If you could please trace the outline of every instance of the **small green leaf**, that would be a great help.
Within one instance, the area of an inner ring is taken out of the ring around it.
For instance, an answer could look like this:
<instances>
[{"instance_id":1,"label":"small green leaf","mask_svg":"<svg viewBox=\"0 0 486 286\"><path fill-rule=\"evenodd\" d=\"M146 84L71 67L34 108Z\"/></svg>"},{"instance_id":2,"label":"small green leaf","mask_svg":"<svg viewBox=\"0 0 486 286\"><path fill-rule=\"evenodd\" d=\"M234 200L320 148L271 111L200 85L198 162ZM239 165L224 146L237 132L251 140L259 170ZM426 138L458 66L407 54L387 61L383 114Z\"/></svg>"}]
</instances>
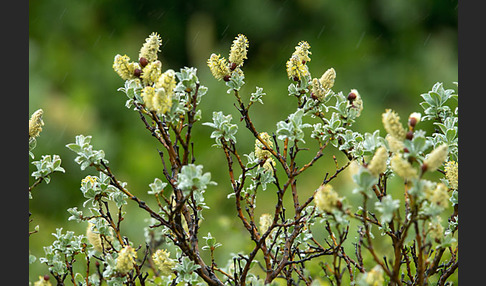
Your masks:
<instances>
[{"instance_id":1,"label":"small green leaf","mask_svg":"<svg viewBox=\"0 0 486 286\"><path fill-rule=\"evenodd\" d=\"M158 178L155 178L153 183L149 184L151 191L148 191L148 194L150 194L154 195L159 193L163 191L163 190L167 185L167 183L163 182Z\"/></svg>"},{"instance_id":2,"label":"small green leaf","mask_svg":"<svg viewBox=\"0 0 486 286\"><path fill-rule=\"evenodd\" d=\"M356 174L352 175L353 180L358 186L359 187L353 190L354 193L358 192L362 192L366 193L368 197L371 197L373 192L371 191L372 186L378 183L378 177L374 176L369 172L367 168L361 166Z\"/></svg>"},{"instance_id":3,"label":"small green leaf","mask_svg":"<svg viewBox=\"0 0 486 286\"><path fill-rule=\"evenodd\" d=\"M380 202L376 202L375 205L376 210L378 210L381 214L380 221L384 224L391 222L395 211L399 208L400 204L400 200L393 200L393 198L389 195L385 195Z\"/></svg>"}]
</instances>

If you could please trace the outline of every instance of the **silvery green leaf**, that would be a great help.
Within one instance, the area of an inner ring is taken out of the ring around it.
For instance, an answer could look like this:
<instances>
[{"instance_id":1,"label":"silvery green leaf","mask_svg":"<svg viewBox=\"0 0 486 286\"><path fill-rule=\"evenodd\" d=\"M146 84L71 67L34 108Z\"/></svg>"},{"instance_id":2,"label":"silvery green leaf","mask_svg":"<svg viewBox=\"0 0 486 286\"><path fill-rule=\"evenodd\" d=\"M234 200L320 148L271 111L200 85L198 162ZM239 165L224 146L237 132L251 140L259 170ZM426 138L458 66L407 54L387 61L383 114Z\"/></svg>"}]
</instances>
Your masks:
<instances>
[{"instance_id":1,"label":"silvery green leaf","mask_svg":"<svg viewBox=\"0 0 486 286\"><path fill-rule=\"evenodd\" d=\"M277 122L277 134L279 140L283 140L287 138L292 141L301 141L305 143L304 137L304 133L302 129L305 128L312 127L312 125L302 122L302 118L304 114L304 110L299 108L295 113L289 115L287 121L289 122L281 121Z\"/></svg>"},{"instance_id":2,"label":"silvery green leaf","mask_svg":"<svg viewBox=\"0 0 486 286\"><path fill-rule=\"evenodd\" d=\"M244 80L244 75L236 72L234 72L231 76L229 81L226 82L226 86L230 87L229 88L227 91L228 94L232 92L233 90L238 92L245 83Z\"/></svg>"},{"instance_id":3,"label":"silvery green leaf","mask_svg":"<svg viewBox=\"0 0 486 286\"><path fill-rule=\"evenodd\" d=\"M127 99L125 105L125 107L129 109L133 106L134 102L135 101L131 98L129 99Z\"/></svg>"},{"instance_id":4,"label":"silvery green leaf","mask_svg":"<svg viewBox=\"0 0 486 286\"><path fill-rule=\"evenodd\" d=\"M375 203L375 207L381 214L380 221L381 219L382 224L386 224L392 221L393 216L395 211L399 208L400 204L400 200L395 200L390 196L392 195L388 195L384 197L383 197L381 201Z\"/></svg>"},{"instance_id":5,"label":"silvery green leaf","mask_svg":"<svg viewBox=\"0 0 486 286\"><path fill-rule=\"evenodd\" d=\"M254 153L254 152L249 153L251 154L244 154L245 157L247 157L247 161L248 161L246 165L248 167L254 166L254 165L259 163L259 160Z\"/></svg>"},{"instance_id":6,"label":"silvery green leaf","mask_svg":"<svg viewBox=\"0 0 486 286\"><path fill-rule=\"evenodd\" d=\"M66 210L72 215L68 218L68 221L72 221L73 220L78 223L82 221L83 216L83 212L82 211L78 211L77 207L73 207Z\"/></svg>"},{"instance_id":7,"label":"silvery green leaf","mask_svg":"<svg viewBox=\"0 0 486 286\"><path fill-rule=\"evenodd\" d=\"M425 137L425 132L422 130L417 130L415 132L412 140L405 140L404 143L404 147L408 149L408 150L407 156L418 157L420 156L431 146Z\"/></svg>"},{"instance_id":8,"label":"silvery green leaf","mask_svg":"<svg viewBox=\"0 0 486 286\"><path fill-rule=\"evenodd\" d=\"M198 91L198 96L201 97L205 95L207 93L208 89L206 86L204 86L200 85Z\"/></svg>"},{"instance_id":9,"label":"silvery green leaf","mask_svg":"<svg viewBox=\"0 0 486 286\"><path fill-rule=\"evenodd\" d=\"M205 237L202 237L206 240L206 244L207 248L213 249L219 247L223 245L221 244L216 242L216 239L213 237L212 236L210 232L207 233L209 234ZM204 247L203 248L204 250Z\"/></svg>"},{"instance_id":10,"label":"silvery green leaf","mask_svg":"<svg viewBox=\"0 0 486 286\"><path fill-rule=\"evenodd\" d=\"M34 138L29 138L29 153L36 147L36 143L38 141ZM34 158L33 155L32 153L32 158Z\"/></svg>"},{"instance_id":11,"label":"silvery green leaf","mask_svg":"<svg viewBox=\"0 0 486 286\"><path fill-rule=\"evenodd\" d=\"M299 96L300 94L300 90L294 83L290 83L292 84L289 84L288 88L289 96Z\"/></svg>"},{"instance_id":12,"label":"silvery green leaf","mask_svg":"<svg viewBox=\"0 0 486 286\"><path fill-rule=\"evenodd\" d=\"M257 86L256 89L257 90L253 93L251 93L250 101L253 102L257 102L257 101L261 103L262 104L264 104L262 99L264 95L266 95L267 94L263 92L263 88L261 88Z\"/></svg>"},{"instance_id":13,"label":"silvery green leaf","mask_svg":"<svg viewBox=\"0 0 486 286\"><path fill-rule=\"evenodd\" d=\"M167 185L167 183L163 182L158 178L155 178L153 183L149 184L151 191L148 191L148 194L150 194L154 195L159 193L163 191L163 190Z\"/></svg>"},{"instance_id":14,"label":"silvery green leaf","mask_svg":"<svg viewBox=\"0 0 486 286\"><path fill-rule=\"evenodd\" d=\"M359 187L353 190L354 193L359 192L364 192L368 197L372 197L372 194L374 194L371 189L373 185L377 184L378 182L378 178L370 173L367 168L366 168L362 166L361 165L357 173L352 175L353 180L358 186Z\"/></svg>"},{"instance_id":15,"label":"silvery green leaf","mask_svg":"<svg viewBox=\"0 0 486 286\"><path fill-rule=\"evenodd\" d=\"M110 193L110 197L115 203L118 208L122 207L123 205L127 204L126 198L127 200L128 196L126 194L120 191L118 191Z\"/></svg>"},{"instance_id":16,"label":"silvery green leaf","mask_svg":"<svg viewBox=\"0 0 486 286\"><path fill-rule=\"evenodd\" d=\"M103 150L93 150L93 146L90 144L91 136L78 135L76 138L76 142L68 144L65 146L79 155L75 158L75 162L80 165L81 170L85 169L92 164L96 165L100 164L100 160L104 160L107 164L108 162L104 157L105 155Z\"/></svg>"},{"instance_id":17,"label":"silvery green leaf","mask_svg":"<svg viewBox=\"0 0 486 286\"><path fill-rule=\"evenodd\" d=\"M450 200L450 201L453 205L457 205L459 203L458 198L458 191L456 190L455 189L452 193L452 194L449 200Z\"/></svg>"},{"instance_id":18,"label":"silvery green leaf","mask_svg":"<svg viewBox=\"0 0 486 286\"><path fill-rule=\"evenodd\" d=\"M436 216L440 214L444 211L444 208L438 205L439 204L432 203L428 201L424 201L421 211L419 213L423 215L432 217Z\"/></svg>"},{"instance_id":19,"label":"silvery green leaf","mask_svg":"<svg viewBox=\"0 0 486 286\"><path fill-rule=\"evenodd\" d=\"M191 92L196 89L196 84L198 81L197 73L197 69L193 67L185 67L180 69L180 72L175 72L176 76L179 80L179 82L174 90L175 91L183 92L187 92L187 91Z\"/></svg>"},{"instance_id":20,"label":"silvery green leaf","mask_svg":"<svg viewBox=\"0 0 486 286\"><path fill-rule=\"evenodd\" d=\"M381 146L381 140L379 139L383 139L379 136L379 130L377 130L372 133L374 134L366 133L364 135L364 139L361 144L364 152L364 155L372 155L379 146Z\"/></svg>"},{"instance_id":21,"label":"silvery green leaf","mask_svg":"<svg viewBox=\"0 0 486 286\"><path fill-rule=\"evenodd\" d=\"M189 194L192 190L204 191L209 184L216 185L215 182L210 181L211 175L208 173L203 174L202 170L203 166L199 165L190 164L182 167L180 172L177 177L177 186L183 191L185 195Z\"/></svg>"},{"instance_id":22,"label":"silvery green leaf","mask_svg":"<svg viewBox=\"0 0 486 286\"><path fill-rule=\"evenodd\" d=\"M71 144L67 144L66 147L73 151L77 153L82 151L82 147L79 145L75 143L69 143Z\"/></svg>"},{"instance_id":23,"label":"silvery green leaf","mask_svg":"<svg viewBox=\"0 0 486 286\"><path fill-rule=\"evenodd\" d=\"M43 155L41 159L42 160L32 162L33 165L36 166L37 170L33 172L32 173L31 175L37 179L41 178L45 179L44 180L47 184L51 181L49 175L56 171L61 172L65 172L64 168L60 167L61 161L59 155Z\"/></svg>"},{"instance_id":24,"label":"silvery green leaf","mask_svg":"<svg viewBox=\"0 0 486 286\"><path fill-rule=\"evenodd\" d=\"M202 124L208 126L209 126L217 130L212 132L211 137L215 139L216 143L216 146L222 147L221 138L228 140L232 140L236 144L236 138L235 136L238 130L238 126L230 123L232 119L231 115L225 115L220 111L216 112L213 112L213 122L206 122Z\"/></svg>"},{"instance_id":25,"label":"silvery green leaf","mask_svg":"<svg viewBox=\"0 0 486 286\"><path fill-rule=\"evenodd\" d=\"M261 170L261 174L259 182L261 183L262 189L264 191L266 190L267 186L267 184L273 183L275 180L273 173L271 170L267 170L263 168L258 168Z\"/></svg>"},{"instance_id":26,"label":"silvery green leaf","mask_svg":"<svg viewBox=\"0 0 486 286\"><path fill-rule=\"evenodd\" d=\"M195 264L195 263L188 258L189 257L184 256L181 260L181 263L176 264L176 265L173 270L176 270L178 274L176 282L178 283L181 282L185 282L191 284L197 283L198 279L198 275L195 272L195 270L199 269L200 265Z\"/></svg>"},{"instance_id":27,"label":"silvery green leaf","mask_svg":"<svg viewBox=\"0 0 486 286\"><path fill-rule=\"evenodd\" d=\"M49 175L44 175L46 176L43 176L45 183L48 184L50 183L51 179Z\"/></svg>"}]
</instances>

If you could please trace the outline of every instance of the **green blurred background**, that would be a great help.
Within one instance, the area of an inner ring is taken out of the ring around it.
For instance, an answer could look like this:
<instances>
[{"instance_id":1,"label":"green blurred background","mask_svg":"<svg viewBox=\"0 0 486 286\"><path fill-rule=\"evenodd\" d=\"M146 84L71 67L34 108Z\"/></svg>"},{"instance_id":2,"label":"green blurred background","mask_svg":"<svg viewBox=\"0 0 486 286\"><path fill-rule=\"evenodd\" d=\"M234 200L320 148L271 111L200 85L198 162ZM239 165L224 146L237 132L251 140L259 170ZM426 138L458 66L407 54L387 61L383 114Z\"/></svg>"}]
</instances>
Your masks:
<instances>
[{"instance_id":1,"label":"green blurred background","mask_svg":"<svg viewBox=\"0 0 486 286\"><path fill-rule=\"evenodd\" d=\"M38 257L43 255L42 246L51 244L56 226L83 234L87 225L68 222L67 208L82 206L83 198L79 188L81 179L94 172L90 168L82 172L74 161L75 155L65 147L79 134L92 135L95 149L103 149L112 169L120 180L128 182L129 189L136 195L154 205L146 193L155 177L163 178L157 143L144 128L137 113L124 107L126 96L116 89L124 84L111 67L115 54L126 54L135 60L145 39L151 32L158 32L164 41L159 56L165 69L172 68L176 71L185 66L196 66L201 83L210 89L201 104L203 122L211 120L212 111L222 110L226 114L232 114L236 123L239 118L224 84L215 80L205 64L212 51L227 57L232 40L241 32L249 38L250 46L244 69L247 83L242 92L245 99L259 86L266 92L265 105L255 105L251 114L259 131L275 132L275 122L285 119L296 107L294 99L287 96L288 81L285 69L285 63L300 40L307 40L311 46L312 60L308 65L315 78L332 66L338 74L333 90L348 93L351 88L358 89L364 101L364 109L353 129L362 132L372 132L376 129L382 130L381 115L385 108L392 108L398 111L404 121L412 111L422 112L419 94L429 91L434 83L443 81L446 88L454 88L453 82L458 80L457 1L441 0L354 0L332 1L299 0L293 1L147 1L111 0L103 1L45 1L29 1L29 115L41 107L44 111L44 127L34 152L38 160L43 154L60 154L66 173L53 174L51 184L42 184L34 190L29 206L34 221L29 228L40 225L40 232L30 237L30 252ZM194 130L196 163L204 165L219 185L207 191L207 202L211 209L205 212L206 223L200 234L212 233L223 245L216 262L225 265L229 253L249 249L253 244L239 238L245 233L242 227L232 221L235 217L231 200L226 198L231 189L226 171L223 151L212 147L211 128L199 124ZM143 244L143 220L148 216L131 203L125 209L128 213L122 231L136 244ZM304 196L317 188L325 173L334 171L333 162L329 152L314 169L300 179ZM258 201L258 214L270 211L276 197L269 188ZM254 141L240 123L239 141L242 153L252 152ZM47 272L47 267L37 262L30 266L30 281ZM350 191L349 176L340 178L343 194ZM310 153L302 158L302 164L314 155ZM345 164L345 158L338 156L341 164Z\"/></svg>"}]
</instances>

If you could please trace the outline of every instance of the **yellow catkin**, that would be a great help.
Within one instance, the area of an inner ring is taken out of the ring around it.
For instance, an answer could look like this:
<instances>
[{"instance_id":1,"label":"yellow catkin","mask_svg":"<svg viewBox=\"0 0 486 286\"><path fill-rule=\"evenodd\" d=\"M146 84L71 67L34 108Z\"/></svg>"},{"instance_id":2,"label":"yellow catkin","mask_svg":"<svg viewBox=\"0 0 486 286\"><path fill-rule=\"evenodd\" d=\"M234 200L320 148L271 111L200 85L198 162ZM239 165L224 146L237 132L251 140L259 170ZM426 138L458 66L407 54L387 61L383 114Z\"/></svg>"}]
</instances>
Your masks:
<instances>
[{"instance_id":1,"label":"yellow catkin","mask_svg":"<svg viewBox=\"0 0 486 286\"><path fill-rule=\"evenodd\" d=\"M248 39L247 39L245 35L241 34L239 34L234 40L230 50L229 58L229 62L235 65L235 67L239 67L243 65L244 60L247 59L247 53L249 45Z\"/></svg>"},{"instance_id":2,"label":"yellow catkin","mask_svg":"<svg viewBox=\"0 0 486 286\"><path fill-rule=\"evenodd\" d=\"M230 72L226 59L218 54L217 54L212 53L210 57L207 62L208 67L209 67L212 74L217 80L220 80L227 76L229 76Z\"/></svg>"},{"instance_id":3,"label":"yellow catkin","mask_svg":"<svg viewBox=\"0 0 486 286\"><path fill-rule=\"evenodd\" d=\"M146 85L151 85L157 81L161 75L162 64L160 61L156 60L156 61L151 62L143 69L143 73L141 75L142 82Z\"/></svg>"},{"instance_id":4,"label":"yellow catkin","mask_svg":"<svg viewBox=\"0 0 486 286\"><path fill-rule=\"evenodd\" d=\"M271 171L273 175L274 169L275 165L276 167L276 162L272 159L274 158L268 158L263 165L263 169L264 168L266 172Z\"/></svg>"},{"instance_id":5,"label":"yellow catkin","mask_svg":"<svg viewBox=\"0 0 486 286\"><path fill-rule=\"evenodd\" d=\"M173 91L177 84L176 79L175 71L171 69L168 69L168 70L161 74L161 75L156 82L154 86L156 88L163 88L170 97L173 93Z\"/></svg>"},{"instance_id":6,"label":"yellow catkin","mask_svg":"<svg viewBox=\"0 0 486 286\"><path fill-rule=\"evenodd\" d=\"M418 177L418 173L416 169L406 160L402 158L399 154L395 154L392 158L390 162L391 168L396 174L406 180L409 180Z\"/></svg>"},{"instance_id":7,"label":"yellow catkin","mask_svg":"<svg viewBox=\"0 0 486 286\"><path fill-rule=\"evenodd\" d=\"M432 172L438 169L446 160L448 156L448 145L444 143L444 144L441 145L437 147L428 155L424 161L424 166L426 166L426 170Z\"/></svg>"},{"instance_id":8,"label":"yellow catkin","mask_svg":"<svg viewBox=\"0 0 486 286\"><path fill-rule=\"evenodd\" d=\"M39 136L41 131L42 131L42 127L44 123L42 119L43 113L43 109L39 109L33 113L29 121L29 137L31 138L35 138Z\"/></svg>"},{"instance_id":9,"label":"yellow catkin","mask_svg":"<svg viewBox=\"0 0 486 286\"><path fill-rule=\"evenodd\" d=\"M167 276L171 275L173 270L172 270L176 265L176 261L170 258L170 254L167 250L163 250L159 249L152 256L152 258L157 268L161 273L163 276Z\"/></svg>"},{"instance_id":10,"label":"yellow catkin","mask_svg":"<svg viewBox=\"0 0 486 286\"><path fill-rule=\"evenodd\" d=\"M425 191L426 199L432 203L437 205L443 208L447 208L449 205L449 196L447 187L442 183L437 183L436 188L434 189L428 189Z\"/></svg>"},{"instance_id":11,"label":"yellow catkin","mask_svg":"<svg viewBox=\"0 0 486 286\"><path fill-rule=\"evenodd\" d=\"M298 43L298 44L295 48L293 55L297 56L300 61L305 63L311 61L309 55L312 54L309 50L310 49L310 45L306 41L302 41Z\"/></svg>"},{"instance_id":12,"label":"yellow catkin","mask_svg":"<svg viewBox=\"0 0 486 286\"><path fill-rule=\"evenodd\" d=\"M448 161L445 165L446 178L449 184L450 188L457 190L458 188L458 163L455 161Z\"/></svg>"},{"instance_id":13,"label":"yellow catkin","mask_svg":"<svg viewBox=\"0 0 486 286\"><path fill-rule=\"evenodd\" d=\"M264 150L264 145L257 139L255 139L255 156L260 160L264 160L270 157L271 156L271 152L267 150ZM263 132L259 134L262 140L271 148L274 146L272 141L270 140L270 136L267 132Z\"/></svg>"},{"instance_id":14,"label":"yellow catkin","mask_svg":"<svg viewBox=\"0 0 486 286\"><path fill-rule=\"evenodd\" d=\"M131 62L129 57L126 55L121 55L117 54L114 59L113 68L116 73L124 80L127 80L136 78L134 74L135 69L140 67L137 63Z\"/></svg>"},{"instance_id":15,"label":"yellow catkin","mask_svg":"<svg viewBox=\"0 0 486 286\"><path fill-rule=\"evenodd\" d=\"M311 84L311 92L314 98L318 99L319 101L323 101L326 92L319 80L317 78L313 78Z\"/></svg>"},{"instance_id":16,"label":"yellow catkin","mask_svg":"<svg viewBox=\"0 0 486 286\"><path fill-rule=\"evenodd\" d=\"M157 60L157 53L160 52L160 47L162 44L162 40L158 34L154 32L148 36L146 39L139 53L139 58L145 58L149 63L154 61Z\"/></svg>"},{"instance_id":17,"label":"yellow catkin","mask_svg":"<svg viewBox=\"0 0 486 286\"><path fill-rule=\"evenodd\" d=\"M404 149L404 145L403 140L400 140L393 136L389 134L387 134L385 138L385 139L387 142L391 152L394 153L401 151Z\"/></svg>"},{"instance_id":18,"label":"yellow catkin","mask_svg":"<svg viewBox=\"0 0 486 286\"><path fill-rule=\"evenodd\" d=\"M156 110L154 106L153 105L153 99L155 95L156 91L154 87L148 86L147 86L143 88L141 92L141 96L147 109L151 111L155 111Z\"/></svg>"},{"instance_id":19,"label":"yellow catkin","mask_svg":"<svg viewBox=\"0 0 486 286\"><path fill-rule=\"evenodd\" d=\"M154 111L158 114L165 114L170 111L170 110L172 106L172 98L170 94L165 91L165 89L160 89L156 91L155 95L152 99L153 103L152 102L153 107L153 111Z\"/></svg>"},{"instance_id":20,"label":"yellow catkin","mask_svg":"<svg viewBox=\"0 0 486 286\"><path fill-rule=\"evenodd\" d=\"M136 261L134 260L138 257L136 251L130 246L128 245L123 248L120 251L116 260L116 270L120 273L125 274L134 268Z\"/></svg>"},{"instance_id":21,"label":"yellow catkin","mask_svg":"<svg viewBox=\"0 0 486 286\"><path fill-rule=\"evenodd\" d=\"M319 81L323 88L326 94L334 85L335 80L336 76L336 73L334 69L335 68L329 68L321 77L319 80Z\"/></svg>"},{"instance_id":22,"label":"yellow catkin","mask_svg":"<svg viewBox=\"0 0 486 286\"><path fill-rule=\"evenodd\" d=\"M93 230L94 224L90 223L89 224L86 231L86 235L88 240L94 247L98 252L102 252L102 245L100 235Z\"/></svg>"},{"instance_id":23,"label":"yellow catkin","mask_svg":"<svg viewBox=\"0 0 486 286\"><path fill-rule=\"evenodd\" d=\"M260 228L260 234L262 234L266 232L272 224L273 223L273 219L272 215L268 213L265 213L261 215L259 220Z\"/></svg>"},{"instance_id":24,"label":"yellow catkin","mask_svg":"<svg viewBox=\"0 0 486 286\"><path fill-rule=\"evenodd\" d=\"M444 229L441 223L442 219L439 217L436 218L436 219L428 223L428 233L431 238L437 241L440 241L444 236Z\"/></svg>"},{"instance_id":25,"label":"yellow catkin","mask_svg":"<svg viewBox=\"0 0 486 286\"><path fill-rule=\"evenodd\" d=\"M320 210L325 212L330 213L335 209L337 208L339 203L340 203L340 199L337 194L334 190L332 186L328 184L324 185L321 185L318 189L314 195L314 200L316 207Z\"/></svg>"},{"instance_id":26,"label":"yellow catkin","mask_svg":"<svg viewBox=\"0 0 486 286\"><path fill-rule=\"evenodd\" d=\"M399 140L403 140L405 139L406 131L402 124L400 122L400 118L396 112L390 109L387 109L385 113L382 114L382 122L387 133Z\"/></svg>"},{"instance_id":27,"label":"yellow catkin","mask_svg":"<svg viewBox=\"0 0 486 286\"><path fill-rule=\"evenodd\" d=\"M309 72L307 67L298 56L293 55L287 62L286 64L287 72L289 79L300 80L309 75Z\"/></svg>"},{"instance_id":28,"label":"yellow catkin","mask_svg":"<svg viewBox=\"0 0 486 286\"><path fill-rule=\"evenodd\" d=\"M373 174L375 176L379 176L379 174L385 172L387 167L388 153L388 151L382 146L376 150L376 151L373 157L368 165L368 169L372 175Z\"/></svg>"}]
</instances>

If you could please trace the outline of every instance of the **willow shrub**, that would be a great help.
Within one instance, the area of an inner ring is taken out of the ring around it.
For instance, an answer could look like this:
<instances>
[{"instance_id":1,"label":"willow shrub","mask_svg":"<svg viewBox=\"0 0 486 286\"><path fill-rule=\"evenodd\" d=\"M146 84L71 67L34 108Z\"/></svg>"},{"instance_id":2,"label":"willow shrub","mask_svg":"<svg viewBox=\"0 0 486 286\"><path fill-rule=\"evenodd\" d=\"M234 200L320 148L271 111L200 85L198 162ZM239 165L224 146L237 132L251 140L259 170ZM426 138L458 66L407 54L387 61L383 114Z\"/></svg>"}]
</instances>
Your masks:
<instances>
[{"instance_id":1,"label":"willow shrub","mask_svg":"<svg viewBox=\"0 0 486 286\"><path fill-rule=\"evenodd\" d=\"M63 285L67 280L76 285L257 285L271 284L306 285L406 285L447 284L446 280L458 269L458 155L457 110L449 107L458 94L438 83L422 95L421 112L411 113L405 125L396 112L389 109L382 113L383 126L387 133L383 138L378 130L363 134L352 129L365 105L357 89L352 89L347 94L332 90L337 72L331 67L319 78L313 78L308 68L311 58L310 46L306 41L299 42L286 65L289 80L288 95L295 99L296 109L284 120L276 123L274 130L257 130L250 114L251 106L264 103L266 93L258 86L252 94L241 94L240 89L245 83L244 65L250 41L243 35L238 35L232 44L228 58L213 53L207 62L213 76L228 87L227 93L234 96L233 104L241 116L238 121L220 111L212 111L212 122L201 122L201 110L197 107L209 91L198 79L196 67L164 71L158 57L163 39L153 32L143 44L136 62L125 55L115 55L113 69L126 83L118 90L127 95L126 107L138 114L146 130L160 144L161 176L148 186L151 200L146 202L139 199L116 174L102 150L97 150L91 143L91 136L78 135L67 147L77 154L74 161L91 174L82 179L80 190L85 199L82 209L69 208L70 221L87 224L86 234L77 234L60 228L54 233L55 241L45 248L44 257L30 257L30 262L47 264L50 274L40 278L34 285ZM191 135L194 128L212 128L215 151L224 153L225 162L221 162L229 176L229 200L235 203L234 225L240 223L252 245L251 251L225 254L228 263L219 266L213 259L221 244L211 233L200 233L200 226L207 223L203 216L204 210L212 207L205 202L205 192L214 187L211 175L196 160L193 147L199 140ZM310 196L303 196L297 178L312 167L328 150L342 152L347 162L336 162L335 170L328 170ZM122 209L128 203L135 204L147 215L144 246L136 244L120 230L127 213ZM64 172L58 155L47 155L32 163L37 167L29 192L42 181L49 183L50 173ZM354 204L343 195L335 179L347 168L352 170ZM34 159L35 139L42 129L42 110L34 114L29 124L29 152ZM256 216L258 193L263 191L275 194L273 211ZM255 138L254 152L243 154L235 136L239 131ZM432 121L436 128L430 135L418 128L423 121ZM298 164L302 151L315 155L305 164ZM391 191L387 182L394 176L400 189ZM74 271L73 263L86 265L84 272ZM379 247L371 229L381 234ZM312 151L307 142L313 140L317 148ZM287 200L292 207L283 207ZM382 255L383 250L394 255Z\"/></svg>"}]
</instances>

